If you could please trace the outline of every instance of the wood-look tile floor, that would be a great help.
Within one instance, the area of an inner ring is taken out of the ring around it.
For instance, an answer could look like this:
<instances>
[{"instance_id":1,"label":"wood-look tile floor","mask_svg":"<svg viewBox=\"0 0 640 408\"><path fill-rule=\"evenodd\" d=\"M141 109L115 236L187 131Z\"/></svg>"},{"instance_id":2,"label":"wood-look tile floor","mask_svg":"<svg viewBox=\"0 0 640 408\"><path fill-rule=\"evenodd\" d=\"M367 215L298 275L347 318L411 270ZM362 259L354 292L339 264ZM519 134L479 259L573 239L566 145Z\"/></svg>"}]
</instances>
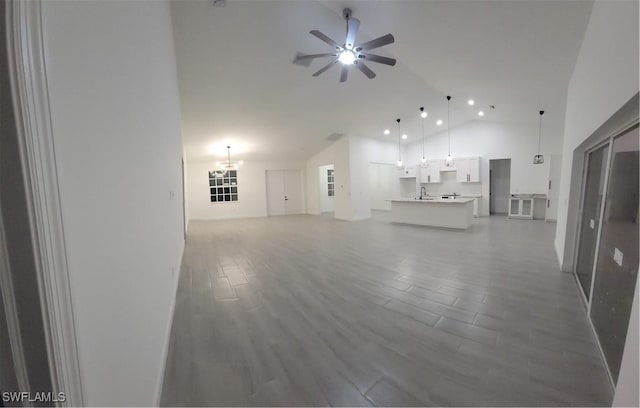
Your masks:
<instances>
[{"instance_id":1,"label":"wood-look tile floor","mask_svg":"<svg viewBox=\"0 0 640 408\"><path fill-rule=\"evenodd\" d=\"M476 219L474 227L464 232L391 224L381 214L368 221L344 222L318 216L292 216L222 221L191 221L180 278L162 398L162 405L229 406L576 406L610 405L611 389L572 276L559 271L553 247L555 224L493 217Z\"/></svg>"}]
</instances>

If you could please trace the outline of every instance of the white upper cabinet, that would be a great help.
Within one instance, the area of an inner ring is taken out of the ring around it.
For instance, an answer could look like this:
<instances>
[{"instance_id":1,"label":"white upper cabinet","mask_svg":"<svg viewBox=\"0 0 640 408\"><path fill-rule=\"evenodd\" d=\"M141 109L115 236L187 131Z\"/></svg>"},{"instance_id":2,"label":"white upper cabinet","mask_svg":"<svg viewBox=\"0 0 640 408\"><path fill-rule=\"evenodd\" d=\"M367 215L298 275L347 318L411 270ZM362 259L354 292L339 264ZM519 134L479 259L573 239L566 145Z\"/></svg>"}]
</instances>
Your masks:
<instances>
[{"instance_id":1,"label":"white upper cabinet","mask_svg":"<svg viewBox=\"0 0 640 408\"><path fill-rule=\"evenodd\" d=\"M442 164L442 160L434 159L428 161L424 164L420 164L420 183L441 183L441 177L440 173Z\"/></svg>"},{"instance_id":2,"label":"white upper cabinet","mask_svg":"<svg viewBox=\"0 0 640 408\"><path fill-rule=\"evenodd\" d=\"M479 157L473 157L471 158L460 158L456 159L456 177L458 182L480 182L480 174Z\"/></svg>"},{"instance_id":3,"label":"white upper cabinet","mask_svg":"<svg viewBox=\"0 0 640 408\"><path fill-rule=\"evenodd\" d=\"M399 170L399 177L402 178L416 178L417 169L416 166L409 166L411 167L407 167L400 169Z\"/></svg>"}]
</instances>

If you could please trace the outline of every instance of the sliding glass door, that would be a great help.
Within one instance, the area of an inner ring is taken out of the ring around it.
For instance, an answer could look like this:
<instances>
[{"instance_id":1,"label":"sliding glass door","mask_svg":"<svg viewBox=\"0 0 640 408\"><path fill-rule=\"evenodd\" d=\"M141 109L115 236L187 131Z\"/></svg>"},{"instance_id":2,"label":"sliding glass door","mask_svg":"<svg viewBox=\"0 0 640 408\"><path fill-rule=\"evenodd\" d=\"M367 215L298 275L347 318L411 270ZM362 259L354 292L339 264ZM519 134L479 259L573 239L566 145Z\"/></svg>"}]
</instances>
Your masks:
<instances>
[{"instance_id":1,"label":"sliding glass door","mask_svg":"<svg viewBox=\"0 0 640 408\"><path fill-rule=\"evenodd\" d=\"M581 216L579 243L578 252L575 271L586 298L589 300L594 266L598 232L604 188L609 146L609 143L588 153Z\"/></svg>"},{"instance_id":2,"label":"sliding glass door","mask_svg":"<svg viewBox=\"0 0 640 408\"><path fill-rule=\"evenodd\" d=\"M625 134L613 139L611 156L609 166L609 174L600 234L590 310L590 315L612 377L616 382L620 367L627 331L638 271L639 225L639 210L640 206L639 195L639 132L637 127Z\"/></svg>"}]
</instances>

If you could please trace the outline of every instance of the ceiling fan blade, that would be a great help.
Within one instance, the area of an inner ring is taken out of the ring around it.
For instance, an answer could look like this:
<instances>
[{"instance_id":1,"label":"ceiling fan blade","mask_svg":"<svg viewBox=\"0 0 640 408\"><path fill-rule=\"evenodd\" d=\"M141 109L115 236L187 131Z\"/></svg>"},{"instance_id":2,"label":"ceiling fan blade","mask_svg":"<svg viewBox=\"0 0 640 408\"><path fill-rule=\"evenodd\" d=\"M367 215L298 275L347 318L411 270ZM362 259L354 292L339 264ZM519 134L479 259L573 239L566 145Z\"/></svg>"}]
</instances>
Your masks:
<instances>
[{"instance_id":1,"label":"ceiling fan blade","mask_svg":"<svg viewBox=\"0 0 640 408\"><path fill-rule=\"evenodd\" d=\"M312 75L312 76L316 77L323 73L329 69L333 66L338 62L338 59L335 59L335 60L329 63L319 70Z\"/></svg>"},{"instance_id":2,"label":"ceiling fan blade","mask_svg":"<svg viewBox=\"0 0 640 408\"><path fill-rule=\"evenodd\" d=\"M394 43L395 40L392 34L388 34L356 46L355 51L365 51L384 46L389 44Z\"/></svg>"},{"instance_id":3,"label":"ceiling fan blade","mask_svg":"<svg viewBox=\"0 0 640 408\"><path fill-rule=\"evenodd\" d=\"M347 80L348 70L348 65L344 65L343 64L340 78L340 82L344 82Z\"/></svg>"},{"instance_id":4,"label":"ceiling fan blade","mask_svg":"<svg viewBox=\"0 0 640 408\"><path fill-rule=\"evenodd\" d=\"M325 53L321 54L317 54L303 55L296 56L294 62L323 57L332 56L336 56L336 54L334 53Z\"/></svg>"},{"instance_id":5,"label":"ceiling fan blade","mask_svg":"<svg viewBox=\"0 0 640 408\"><path fill-rule=\"evenodd\" d=\"M356 61L355 66L362 72L370 79L374 78L376 75L369 67L365 65L363 61Z\"/></svg>"},{"instance_id":6,"label":"ceiling fan blade","mask_svg":"<svg viewBox=\"0 0 640 408\"><path fill-rule=\"evenodd\" d=\"M393 66L396 64L396 59L391 58L372 54L364 53L360 53L358 58L364 57L365 60L384 64L388 65Z\"/></svg>"},{"instance_id":7,"label":"ceiling fan blade","mask_svg":"<svg viewBox=\"0 0 640 408\"><path fill-rule=\"evenodd\" d=\"M359 19L352 18L347 19L347 33L345 43L346 48L353 48L360 23Z\"/></svg>"},{"instance_id":8,"label":"ceiling fan blade","mask_svg":"<svg viewBox=\"0 0 640 408\"><path fill-rule=\"evenodd\" d=\"M309 32L311 34L328 44L334 47L339 50L343 48L339 45L333 40L321 32L317 30L313 30Z\"/></svg>"}]
</instances>

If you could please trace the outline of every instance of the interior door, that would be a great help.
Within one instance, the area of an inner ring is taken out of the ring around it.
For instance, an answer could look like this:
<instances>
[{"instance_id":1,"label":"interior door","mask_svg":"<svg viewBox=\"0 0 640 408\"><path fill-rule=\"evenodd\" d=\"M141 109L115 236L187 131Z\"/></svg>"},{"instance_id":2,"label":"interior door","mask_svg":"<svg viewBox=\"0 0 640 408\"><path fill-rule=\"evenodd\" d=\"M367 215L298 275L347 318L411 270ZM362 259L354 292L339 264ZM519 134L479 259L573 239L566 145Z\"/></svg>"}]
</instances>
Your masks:
<instances>
[{"instance_id":1,"label":"interior door","mask_svg":"<svg viewBox=\"0 0 640 408\"><path fill-rule=\"evenodd\" d=\"M283 170L284 197L285 214L303 214L303 190L302 175L300 170Z\"/></svg>"},{"instance_id":2,"label":"interior door","mask_svg":"<svg viewBox=\"0 0 640 408\"><path fill-rule=\"evenodd\" d=\"M269 216L286 215L285 198L285 193L284 176L282 170L267 170L266 173L267 199L267 208Z\"/></svg>"},{"instance_id":3,"label":"interior door","mask_svg":"<svg viewBox=\"0 0 640 408\"><path fill-rule=\"evenodd\" d=\"M639 133L637 127L629 132L613 140L610 170L600 236L590 313L593 324L597 334L613 379L617 382L628 327L638 271L639 225L639 210L640 206L639 193Z\"/></svg>"},{"instance_id":4,"label":"interior door","mask_svg":"<svg viewBox=\"0 0 640 408\"><path fill-rule=\"evenodd\" d=\"M598 232L602 200L604 190L606 167L609 145L607 144L589 153L587 158L586 177L583 200L582 204L578 252L576 262L576 274L581 285L586 298L589 299L593 272Z\"/></svg>"}]
</instances>

